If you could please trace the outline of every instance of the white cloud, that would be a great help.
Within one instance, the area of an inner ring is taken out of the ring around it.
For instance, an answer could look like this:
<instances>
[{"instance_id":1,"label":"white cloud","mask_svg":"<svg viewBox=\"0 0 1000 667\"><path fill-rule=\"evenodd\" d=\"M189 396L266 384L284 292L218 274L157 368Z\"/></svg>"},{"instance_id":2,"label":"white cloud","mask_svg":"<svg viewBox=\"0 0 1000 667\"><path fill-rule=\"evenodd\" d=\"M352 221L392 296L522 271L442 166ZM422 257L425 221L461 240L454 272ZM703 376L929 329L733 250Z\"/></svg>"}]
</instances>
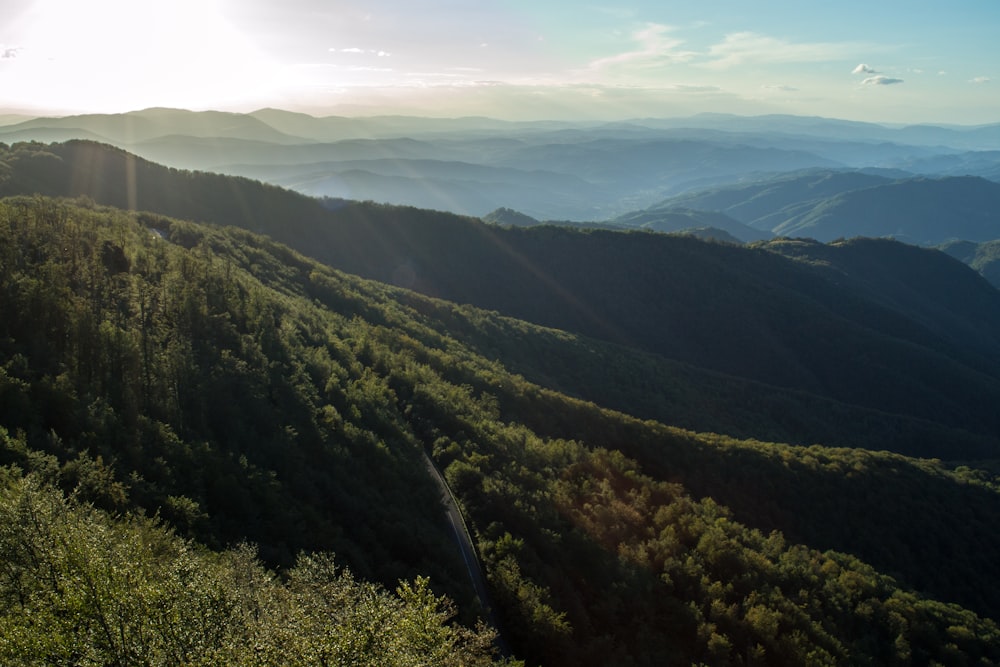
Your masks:
<instances>
[{"instance_id":1,"label":"white cloud","mask_svg":"<svg viewBox=\"0 0 1000 667\"><path fill-rule=\"evenodd\" d=\"M361 54L368 54L375 55L379 57L388 57L392 55L391 52L375 49L364 49L356 47L338 48L333 47L328 49L330 53Z\"/></svg>"},{"instance_id":2,"label":"white cloud","mask_svg":"<svg viewBox=\"0 0 1000 667\"><path fill-rule=\"evenodd\" d=\"M862 63L857 65L852 72L852 74L877 74L878 72L873 68L866 64Z\"/></svg>"},{"instance_id":3,"label":"white cloud","mask_svg":"<svg viewBox=\"0 0 1000 667\"><path fill-rule=\"evenodd\" d=\"M790 63L819 62L840 60L846 50L857 50L858 45L820 42L810 43L795 43L751 32L740 32L726 35L723 41L710 47L708 54L710 60L704 66L716 69L724 69L749 63Z\"/></svg>"},{"instance_id":4,"label":"white cloud","mask_svg":"<svg viewBox=\"0 0 1000 667\"><path fill-rule=\"evenodd\" d=\"M970 83L979 84L983 84L990 83L991 79L989 77L981 76L980 77L976 77L970 80Z\"/></svg>"},{"instance_id":5,"label":"white cloud","mask_svg":"<svg viewBox=\"0 0 1000 667\"><path fill-rule=\"evenodd\" d=\"M679 62L686 62L696 57L696 53L677 49L684 41L668 36L674 28L661 24L649 23L643 28L634 32L631 37L637 44L638 48L611 56L591 61L588 68L594 70L604 70L610 68L623 66L648 67Z\"/></svg>"},{"instance_id":6,"label":"white cloud","mask_svg":"<svg viewBox=\"0 0 1000 667\"><path fill-rule=\"evenodd\" d=\"M678 84L664 87L664 90L670 90L683 93L711 93L722 92L723 89L717 86L711 85L693 85Z\"/></svg>"},{"instance_id":7,"label":"white cloud","mask_svg":"<svg viewBox=\"0 0 1000 667\"><path fill-rule=\"evenodd\" d=\"M452 72L434 72L412 71L410 72L404 72L406 77L415 78L442 79L453 80L459 78L463 75Z\"/></svg>"},{"instance_id":8,"label":"white cloud","mask_svg":"<svg viewBox=\"0 0 1000 667\"><path fill-rule=\"evenodd\" d=\"M21 50L20 47L0 47L0 59L13 59L17 57L19 51Z\"/></svg>"},{"instance_id":9,"label":"white cloud","mask_svg":"<svg viewBox=\"0 0 1000 667\"><path fill-rule=\"evenodd\" d=\"M889 77L882 75L879 75L866 78L861 82L864 85L873 85L882 86L900 84L905 81L902 79Z\"/></svg>"},{"instance_id":10,"label":"white cloud","mask_svg":"<svg viewBox=\"0 0 1000 667\"><path fill-rule=\"evenodd\" d=\"M792 86L781 84L777 84L775 85L762 85L761 88L765 90L783 92L797 92L799 89Z\"/></svg>"}]
</instances>

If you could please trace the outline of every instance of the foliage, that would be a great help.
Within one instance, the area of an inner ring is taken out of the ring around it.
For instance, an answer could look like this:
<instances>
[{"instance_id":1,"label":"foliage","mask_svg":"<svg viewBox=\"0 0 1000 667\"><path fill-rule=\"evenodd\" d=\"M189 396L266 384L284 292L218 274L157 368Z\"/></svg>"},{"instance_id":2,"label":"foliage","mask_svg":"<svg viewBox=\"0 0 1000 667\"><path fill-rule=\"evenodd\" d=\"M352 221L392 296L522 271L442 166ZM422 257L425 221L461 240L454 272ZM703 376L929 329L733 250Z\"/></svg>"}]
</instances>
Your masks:
<instances>
[{"instance_id":1,"label":"foliage","mask_svg":"<svg viewBox=\"0 0 1000 667\"><path fill-rule=\"evenodd\" d=\"M914 178L845 191L825 199L813 201L767 220L776 234L795 236L807 236L824 241L859 235L876 237L891 236L920 244L936 244L954 238L982 241L990 240L995 233L995 217L993 213L1000 198L1000 183L974 176L957 176L940 178Z\"/></svg>"},{"instance_id":2,"label":"foliage","mask_svg":"<svg viewBox=\"0 0 1000 667\"><path fill-rule=\"evenodd\" d=\"M423 398L414 404L427 419L447 409L468 415L462 422L463 444L456 448L439 441L435 449L442 463L451 460L447 472L480 533L480 548L507 613L516 612L505 626L528 657L545 663L602 664L843 664L897 664L999 660L996 624L957 607L923 599L853 557L791 544L779 532L761 533L736 521L733 512L710 498L693 499L681 484L655 480L620 452L586 446L578 441L542 438L521 426L489 424L476 397L467 394ZM731 454L721 447L702 460L706 476L714 474L710 461ZM660 447L681 448L679 434L660 433ZM660 458L665 468L693 452L674 451ZM595 444L602 436L592 423L581 427ZM824 521L807 508L794 506L808 522ZM850 453L823 449L823 455L849 460ZM690 470L677 469L679 478L697 480ZM972 644L956 643L952 637L977 638ZM797 463L801 458L783 448L780 453ZM760 496L775 497L769 488L757 488ZM729 480L720 480L711 488L718 491Z\"/></svg>"},{"instance_id":3,"label":"foliage","mask_svg":"<svg viewBox=\"0 0 1000 667\"><path fill-rule=\"evenodd\" d=\"M426 573L460 600L469 596L453 553L433 482L423 475L420 454L394 414L383 412L386 390L355 356L365 345L365 328L286 293L288 275L312 268L286 253L271 255L246 233L230 236L153 216L154 233L126 214L65 207L46 200L20 200L0 206L0 312L7 314L0 325L0 425L25 435L26 451L0 451L2 459L30 468L32 452L54 453L65 467L60 474L66 489L86 481L89 499L112 510L135 506L161 515L182 530L216 548L245 540L257 542L267 563L289 566L300 550L333 550L361 575L388 583ZM227 255L216 255L211 243L226 247ZM117 270L122 257L129 269Z\"/></svg>"},{"instance_id":4,"label":"foliage","mask_svg":"<svg viewBox=\"0 0 1000 667\"><path fill-rule=\"evenodd\" d=\"M404 604L435 608L412 627L385 627L426 647L449 645L437 629L446 610L419 574L454 596L468 621L479 615L420 449L430 452L449 480L476 538L505 635L517 655L542 664L946 663L996 662L999 581L990 565L1000 546L990 526L1000 520L1000 495L987 474L880 452L780 445L700 434L615 413L530 383L506 368L504 351L520 342L541 352L573 337L350 277L252 233L36 197L0 201L0 427L0 457L98 507L135 517L121 525L146 526L156 513L178 531L216 549L256 542L265 563L289 569L286 584L268 589L291 619L281 641L305 651L347 651L358 642L386 651L384 633L318 638L316 627L340 593L327 556L296 559L295 553L330 551L362 579L416 581L397 592ZM395 622L381 604L358 609L360 625ZM378 590L358 581L346 597L362 603ZM99 549L83 534L64 540L89 554ZM269 577L262 568L239 567L255 581Z\"/></svg>"},{"instance_id":5,"label":"foliage","mask_svg":"<svg viewBox=\"0 0 1000 667\"><path fill-rule=\"evenodd\" d=\"M433 595L425 578L400 583L394 595L376 585L359 581L327 555L303 556L282 582L264 569L248 546L213 554L179 538L154 521L135 517L115 518L62 495L60 490L4 469L0 499L0 553L4 554L0 583L0 661L8 665L56 664L91 665L393 665L491 665L491 632L481 627L473 631L449 623L455 612L450 600Z\"/></svg>"},{"instance_id":6,"label":"foliage","mask_svg":"<svg viewBox=\"0 0 1000 667\"><path fill-rule=\"evenodd\" d=\"M675 413L699 415L683 425L742 437L885 448L911 455L967 460L996 458L1000 423L994 406L1000 401L1000 295L962 266L900 243L854 243L850 247L808 251L809 262L779 243L742 248L665 235L553 227L505 228L450 214L364 202L340 202L327 211L317 200L245 179L167 169L111 147L75 140L64 144L16 144L0 152L8 173L0 194L29 193L90 197L97 203L237 226L266 234L337 269L599 340L686 365L685 375L697 381L682 393L688 404L671 410L677 390L660 392L664 373L645 373L641 385L622 378L606 390L575 363L551 364L544 370L526 362L517 369L531 380L633 414L676 424ZM859 175L818 172L791 179L784 197L810 192L833 194L866 181ZM848 438L838 438L837 424L860 420L874 428L848 428ZM647 361L637 354L629 362L643 367Z\"/></svg>"},{"instance_id":7,"label":"foliage","mask_svg":"<svg viewBox=\"0 0 1000 667\"><path fill-rule=\"evenodd\" d=\"M1000 288L1000 241L995 240L978 243L967 241L954 241L946 243L940 246L941 250L967 264L977 271L995 287Z\"/></svg>"}]
</instances>

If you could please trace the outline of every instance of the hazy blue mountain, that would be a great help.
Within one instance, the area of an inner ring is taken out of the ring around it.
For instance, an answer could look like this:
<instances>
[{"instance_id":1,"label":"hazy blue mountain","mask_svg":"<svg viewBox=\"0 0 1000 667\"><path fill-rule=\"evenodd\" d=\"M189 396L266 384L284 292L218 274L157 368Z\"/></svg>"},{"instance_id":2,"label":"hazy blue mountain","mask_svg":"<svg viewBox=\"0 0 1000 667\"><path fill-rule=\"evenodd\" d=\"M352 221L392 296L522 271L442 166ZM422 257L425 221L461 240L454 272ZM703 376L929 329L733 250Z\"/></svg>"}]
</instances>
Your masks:
<instances>
[{"instance_id":1,"label":"hazy blue mountain","mask_svg":"<svg viewBox=\"0 0 1000 667\"><path fill-rule=\"evenodd\" d=\"M517 177L507 181L497 180L481 181L470 178L440 178L428 176L409 176L382 174L358 169L348 169L341 171L299 175L290 179L269 180L311 196L365 200L376 200L384 203L447 211L464 215L481 216L509 201L516 200L529 212L542 214L556 209L578 217L590 217L597 212L581 200L583 192L593 196L593 188L547 188L546 181L563 179L546 177L541 173L534 183L522 183L523 178Z\"/></svg>"},{"instance_id":2,"label":"hazy blue mountain","mask_svg":"<svg viewBox=\"0 0 1000 667\"><path fill-rule=\"evenodd\" d=\"M662 128L693 127L739 132L768 133L777 133L845 140L881 141L886 139L892 130L879 124L811 116L797 116L781 114L774 114L754 116L742 116L731 114L706 112L683 118L655 119L644 119L636 121L649 126Z\"/></svg>"},{"instance_id":3,"label":"hazy blue mountain","mask_svg":"<svg viewBox=\"0 0 1000 667\"><path fill-rule=\"evenodd\" d=\"M880 176L853 171L810 170L777 176L763 181L730 185L682 194L662 202L657 208L682 207L701 210L721 212L745 224L759 229L768 230L774 226L769 220L781 217L781 211L791 206L820 201L832 196L852 190L890 183L891 179Z\"/></svg>"},{"instance_id":4,"label":"hazy blue mountain","mask_svg":"<svg viewBox=\"0 0 1000 667\"><path fill-rule=\"evenodd\" d=\"M810 168L907 169L925 174L998 176L995 158L988 153L968 154L969 141L979 150L990 147L995 128L891 128L874 124L788 116L742 117L710 114L677 119L638 119L620 122L512 122L480 117L452 119L387 116L360 118L312 116L275 109L262 109L250 114L150 109L128 113L31 120L0 128L0 141L86 139L103 140L168 166L251 176L317 196L350 197L481 215L500 207L511 207L543 220L603 220L649 207L666 198L693 190L753 181ZM768 219L769 228L782 223Z\"/></svg>"},{"instance_id":5,"label":"hazy blue mountain","mask_svg":"<svg viewBox=\"0 0 1000 667\"><path fill-rule=\"evenodd\" d=\"M143 157L172 166L247 175L298 189L312 195L356 198L437 208L480 216L498 207L510 206L541 219L603 220L651 204L697 183L736 179L749 170L779 170L835 164L829 160L804 152L695 141L662 141L609 139L557 142L546 132L529 138L489 137L445 140L401 138L387 139L351 139L334 142L282 146L236 139L203 139L191 137L162 137L129 147ZM349 184L341 175L348 170L368 172L370 176L354 173Z\"/></svg>"},{"instance_id":6,"label":"hazy blue mountain","mask_svg":"<svg viewBox=\"0 0 1000 667\"><path fill-rule=\"evenodd\" d=\"M902 163L904 168L914 173L921 174L963 176L978 176L1000 182L1000 151L993 151L974 151L948 155L936 155L932 157L916 159Z\"/></svg>"},{"instance_id":7,"label":"hazy blue mountain","mask_svg":"<svg viewBox=\"0 0 1000 667\"><path fill-rule=\"evenodd\" d=\"M122 114L92 114L52 118L37 118L6 127L0 134L0 141L5 133L50 130L55 129L74 130L104 137L117 145L129 145L164 136L180 135L204 138L235 138L283 144L304 143L308 140L283 134L265 123L245 114L211 111L196 112L177 109L151 108ZM82 135L74 138L87 138Z\"/></svg>"},{"instance_id":8,"label":"hazy blue mountain","mask_svg":"<svg viewBox=\"0 0 1000 667\"><path fill-rule=\"evenodd\" d=\"M34 116L19 114L0 114L0 127L11 125L31 120L35 117Z\"/></svg>"},{"instance_id":9,"label":"hazy blue mountain","mask_svg":"<svg viewBox=\"0 0 1000 667\"><path fill-rule=\"evenodd\" d=\"M657 119L645 119L635 122L652 127L669 128L688 127L707 128L735 132L772 133L846 141L889 142L925 146L934 146L970 150L1000 149L1000 124L990 124L977 126L953 126L917 125L901 127L891 127L873 123L818 117L809 117L778 114L747 117L720 113L703 113L687 118Z\"/></svg>"},{"instance_id":10,"label":"hazy blue mountain","mask_svg":"<svg viewBox=\"0 0 1000 667\"><path fill-rule=\"evenodd\" d=\"M355 138L388 138L433 136L441 138L451 136L471 136L546 131L577 127L582 124L568 121L507 121L484 117L436 118L396 115L351 117L337 116L318 117L271 108L254 111L250 115L287 134L304 137L321 142L327 142Z\"/></svg>"},{"instance_id":11,"label":"hazy blue mountain","mask_svg":"<svg viewBox=\"0 0 1000 667\"><path fill-rule=\"evenodd\" d=\"M536 170L529 171L464 162L411 158L386 158L382 159L356 159L324 162L268 166L248 164L223 165L222 169L228 173L255 178L282 185L281 180L292 181L305 175L312 176L328 173L333 174L351 170L358 170L390 176L402 176L416 179L425 178L490 182L503 182L522 185L536 184L555 189L586 188L588 183L579 178L559 173Z\"/></svg>"},{"instance_id":12,"label":"hazy blue mountain","mask_svg":"<svg viewBox=\"0 0 1000 667\"><path fill-rule=\"evenodd\" d=\"M355 160L391 160L422 159L447 161L460 160L467 156L467 152L455 150L447 146L408 138L386 139L349 139L331 143L311 143L291 145L279 145L267 142L236 138L201 138L189 136L165 136L137 143L126 148L149 159L180 168L209 170L216 171L233 164L288 167L296 165Z\"/></svg>"},{"instance_id":13,"label":"hazy blue mountain","mask_svg":"<svg viewBox=\"0 0 1000 667\"><path fill-rule=\"evenodd\" d=\"M1000 183L974 177L952 177L939 179L913 179L845 192L813 205L803 207L774 227L773 231L779 235L812 237L822 241L854 236L888 236L920 244L938 244L951 239L982 241L994 239L1000 235Z\"/></svg>"},{"instance_id":14,"label":"hazy blue mountain","mask_svg":"<svg viewBox=\"0 0 1000 667\"><path fill-rule=\"evenodd\" d=\"M774 236L768 232L755 229L736 220L724 213L705 211L676 207L657 207L622 215L607 222L622 226L662 232L676 232L700 229L713 229L723 232L728 238L738 242L747 242L765 240Z\"/></svg>"},{"instance_id":15,"label":"hazy blue mountain","mask_svg":"<svg viewBox=\"0 0 1000 667\"><path fill-rule=\"evenodd\" d=\"M809 237L824 241L853 236L890 236L914 243L934 245L952 239L983 241L1000 236L1000 217L997 212L1000 201L1000 183L976 177L914 178L894 179L895 171L848 171L810 170L799 173L780 175L766 180L706 189L677 196L664 201L659 207L687 207L700 210L722 212L750 226L784 236ZM954 164L966 164L963 159Z\"/></svg>"},{"instance_id":16,"label":"hazy blue mountain","mask_svg":"<svg viewBox=\"0 0 1000 667\"><path fill-rule=\"evenodd\" d=\"M600 189L578 177L552 172L495 167L464 162L402 158L373 160L349 160L311 164L270 166L262 165L227 165L216 168L220 172L260 179L313 196L369 200L443 210L463 214L480 216L516 200L524 210L541 214L554 210L578 217L589 217L593 212L590 202L596 202L602 193Z\"/></svg>"},{"instance_id":17,"label":"hazy blue mountain","mask_svg":"<svg viewBox=\"0 0 1000 667\"><path fill-rule=\"evenodd\" d=\"M959 126L943 127L931 125L919 125L907 126L897 131L901 141L930 145L944 145L972 150L995 150L1000 149L1000 124L988 124L970 127L963 127Z\"/></svg>"},{"instance_id":18,"label":"hazy blue mountain","mask_svg":"<svg viewBox=\"0 0 1000 667\"><path fill-rule=\"evenodd\" d=\"M790 170L821 166L836 166L833 161L805 152L755 148L726 143L680 140L632 140L598 139L582 143L560 143L534 144L515 148L498 157L498 163L509 166L541 168L573 174L597 183L634 183L637 189L651 186L666 189L700 178L723 175L731 176L754 171Z\"/></svg>"},{"instance_id":19,"label":"hazy blue mountain","mask_svg":"<svg viewBox=\"0 0 1000 667\"><path fill-rule=\"evenodd\" d=\"M939 249L969 265L1000 290L1000 240L994 240L978 243L970 241L957 240L942 244Z\"/></svg>"},{"instance_id":20,"label":"hazy blue mountain","mask_svg":"<svg viewBox=\"0 0 1000 667\"><path fill-rule=\"evenodd\" d=\"M890 168L916 160L964 152L961 148L915 145L886 140L868 140L850 137L843 138L765 130L757 131L734 129L722 129L686 126L658 128L654 121L650 127L628 124L629 134L621 137L680 140L685 139L754 147L808 152L831 160L846 167L865 168ZM597 130L590 130L591 134L608 132L608 127ZM612 126L620 132L621 126Z\"/></svg>"},{"instance_id":21,"label":"hazy blue mountain","mask_svg":"<svg viewBox=\"0 0 1000 667\"><path fill-rule=\"evenodd\" d=\"M47 143L61 142L79 139L108 143L115 143L108 138L90 131L76 128L48 127L41 126L24 129L9 129L18 126L14 125L9 127L0 127L0 142L11 144L19 142L32 141Z\"/></svg>"}]
</instances>

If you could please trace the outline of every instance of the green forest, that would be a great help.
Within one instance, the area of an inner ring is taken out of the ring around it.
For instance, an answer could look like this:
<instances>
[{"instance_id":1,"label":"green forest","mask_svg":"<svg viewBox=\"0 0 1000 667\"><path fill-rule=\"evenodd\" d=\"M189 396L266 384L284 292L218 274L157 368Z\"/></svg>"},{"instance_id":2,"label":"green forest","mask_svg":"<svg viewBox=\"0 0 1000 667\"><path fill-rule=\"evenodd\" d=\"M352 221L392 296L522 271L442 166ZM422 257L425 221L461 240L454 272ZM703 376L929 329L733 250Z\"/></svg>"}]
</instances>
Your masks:
<instances>
[{"instance_id":1,"label":"green forest","mask_svg":"<svg viewBox=\"0 0 1000 667\"><path fill-rule=\"evenodd\" d=\"M867 449L767 442L748 415L732 419L737 435L693 431L670 423L668 392L649 407L660 415L628 415L624 405L605 405L579 390L598 383L584 371L554 372L560 360L639 364L648 354L351 276L250 231L42 196L16 196L0 201L0 552L0 655L6 664L484 664L506 660L530 665L993 664L1000 662L1000 578L993 559L1000 550L1000 487L978 462L910 457L867 442ZM444 472L477 543L499 627L490 630L448 528L437 489L421 461L426 452ZM871 419L877 433L919 432L920 420L786 391L762 403L834 408L845 418ZM736 395L765 385L732 383L681 364L663 362L644 371L650 382L695 380L685 412L713 386ZM975 431L928 421L934 438L966 440L968 453L995 452ZM702 424L726 410L706 405Z\"/></svg>"},{"instance_id":2,"label":"green forest","mask_svg":"<svg viewBox=\"0 0 1000 667\"><path fill-rule=\"evenodd\" d=\"M519 336L517 322L482 317L468 325L437 306L426 323L535 383L639 417L696 430L806 445L817 443L866 448L946 460L993 460L1000 451L1000 293L961 263L935 251L885 240L851 239L828 244L786 239L740 247L667 234L542 226L527 228L505 227L447 213L365 202L318 200L248 179L170 169L109 146L83 140L58 144L23 143L0 148L0 195L85 197L98 204L221 225L231 225L266 235L328 266L457 304L465 304L554 329L552 335ZM426 309L427 300L417 300L412 307Z\"/></svg>"},{"instance_id":3,"label":"green forest","mask_svg":"<svg viewBox=\"0 0 1000 667\"><path fill-rule=\"evenodd\" d=\"M993 664L1000 661L1000 578L992 562L1000 547L995 422L997 297L947 257L889 242L772 242L745 249L664 235L556 228L508 229L417 209L315 201L248 180L169 170L95 143L4 146L0 179L0 282L0 455L4 533L0 656L15 664L477 664L507 659L529 664ZM457 549L424 455L442 469L473 536L492 599L479 600ZM343 269L415 288L413 292L344 273L252 232L261 229ZM640 278L661 292L640 291L613 266L650 266ZM771 362L795 358L776 376ZM249 228L211 226L170 215ZM775 338L787 324L799 338Z\"/></svg>"}]
</instances>

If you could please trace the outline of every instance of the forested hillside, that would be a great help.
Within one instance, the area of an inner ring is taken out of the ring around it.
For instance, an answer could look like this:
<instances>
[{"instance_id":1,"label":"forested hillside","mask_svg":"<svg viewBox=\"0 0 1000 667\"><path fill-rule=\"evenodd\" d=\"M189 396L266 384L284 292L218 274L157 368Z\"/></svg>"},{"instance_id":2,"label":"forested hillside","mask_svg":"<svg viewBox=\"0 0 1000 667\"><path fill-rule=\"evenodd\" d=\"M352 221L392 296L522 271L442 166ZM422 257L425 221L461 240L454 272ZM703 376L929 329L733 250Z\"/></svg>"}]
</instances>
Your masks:
<instances>
[{"instance_id":1,"label":"forested hillside","mask_svg":"<svg viewBox=\"0 0 1000 667\"><path fill-rule=\"evenodd\" d=\"M784 174L747 184L727 185L679 195L635 215L649 215L677 209L723 213L755 229L782 236L811 238L826 242L855 236L896 238L911 244L936 245L955 239L982 242L994 239L1000 231L1000 218L996 213L1000 197L1000 183L975 176L977 169L962 170L958 165L944 177L918 176L895 170L850 171L814 170Z\"/></svg>"},{"instance_id":2,"label":"forested hillside","mask_svg":"<svg viewBox=\"0 0 1000 667\"><path fill-rule=\"evenodd\" d=\"M968 264L983 275L992 284L1000 290L1000 244L1000 239L978 243L967 241L953 241L942 245L941 249L945 252Z\"/></svg>"},{"instance_id":3,"label":"forested hillside","mask_svg":"<svg viewBox=\"0 0 1000 667\"><path fill-rule=\"evenodd\" d=\"M679 361L697 381L683 383L684 400L709 407L679 410L659 372L640 368L646 385L629 382L602 383L584 364L547 362L540 357L518 367L528 378L607 406L704 430L808 444L814 441L879 448L951 460L996 458L1000 428L1000 294L961 264L902 244L857 242L852 252L818 249L804 255L780 244L741 248L666 235L548 227L506 228L440 212L343 201L326 211L316 200L252 181L166 169L112 148L84 141L55 145L19 144L4 151L0 192L87 196L101 203L259 230L339 269L459 303L465 303L653 355L650 369ZM754 420L746 399L725 402L698 398L719 391L728 396L757 395L769 414ZM866 414L864 425L848 418L845 430L821 427L845 408ZM860 254L867 256L864 278L847 278Z\"/></svg>"},{"instance_id":4,"label":"forested hillside","mask_svg":"<svg viewBox=\"0 0 1000 667\"><path fill-rule=\"evenodd\" d=\"M1000 183L973 176L961 176L936 179L926 178L904 180L878 186L844 192L787 216L779 224L776 219L772 229L776 234L788 236L806 236L825 241L862 234L868 236L892 236L911 243L936 244L955 238L976 241L988 241L995 237L1000 219L996 208L1000 200Z\"/></svg>"},{"instance_id":5,"label":"forested hillside","mask_svg":"<svg viewBox=\"0 0 1000 667\"><path fill-rule=\"evenodd\" d=\"M790 173L745 184L727 185L686 193L666 200L650 210L680 208L721 212L753 228L769 231L782 221L782 214L792 212L824 199L850 191L891 183L892 179L886 176L853 171L817 170Z\"/></svg>"},{"instance_id":6,"label":"forested hillside","mask_svg":"<svg viewBox=\"0 0 1000 667\"><path fill-rule=\"evenodd\" d=\"M398 602L379 592L388 626L359 621L364 629L420 623L459 661L485 660L484 635L442 624L448 607L415 578L430 574L432 589L458 599L465 624L480 616L421 451L432 454L459 499L476 539L508 644L527 664L988 664L1000 661L1000 581L995 573L1000 494L987 474L882 452L773 444L697 433L609 411L512 374L503 351L569 348L564 359L583 354L586 339L352 277L247 231L34 196L0 201L0 462L29 473L4 472L2 509L49 506L55 532L3 536L6 544L79 545L72 554L101 553L111 573L127 570L130 556L149 564L140 581L162 582L181 610L204 603L176 592L184 571L250 582L269 578L244 550L179 565L174 556L188 548L140 517L157 514L178 533L216 550L251 541L280 578L253 591L297 618L285 640L312 651L353 628L336 610L334 628L310 624L321 612L315 592L328 585L350 599L359 582L331 577L325 556L302 560L300 552L330 552L357 577L399 587ZM100 633L102 615L86 616L103 597L59 598L34 578L29 552L1 582L3 628L15 628L43 663L73 654L74 630L34 615L71 609ZM137 553L98 541L107 532L134 546L136 529L160 541L159 554ZM80 557L51 556L62 581L88 582ZM256 626L239 626L240 615L210 647L221 656ZM133 607L113 606L122 627L144 626L145 596ZM548 371L523 351L515 365L542 377ZM46 483L76 494L68 506ZM667 364L657 371L663 378L690 367ZM778 267L796 261L758 250ZM137 518L110 520L91 506ZM595 343L591 355L620 349ZM6 655L27 656L8 641Z\"/></svg>"}]
</instances>

